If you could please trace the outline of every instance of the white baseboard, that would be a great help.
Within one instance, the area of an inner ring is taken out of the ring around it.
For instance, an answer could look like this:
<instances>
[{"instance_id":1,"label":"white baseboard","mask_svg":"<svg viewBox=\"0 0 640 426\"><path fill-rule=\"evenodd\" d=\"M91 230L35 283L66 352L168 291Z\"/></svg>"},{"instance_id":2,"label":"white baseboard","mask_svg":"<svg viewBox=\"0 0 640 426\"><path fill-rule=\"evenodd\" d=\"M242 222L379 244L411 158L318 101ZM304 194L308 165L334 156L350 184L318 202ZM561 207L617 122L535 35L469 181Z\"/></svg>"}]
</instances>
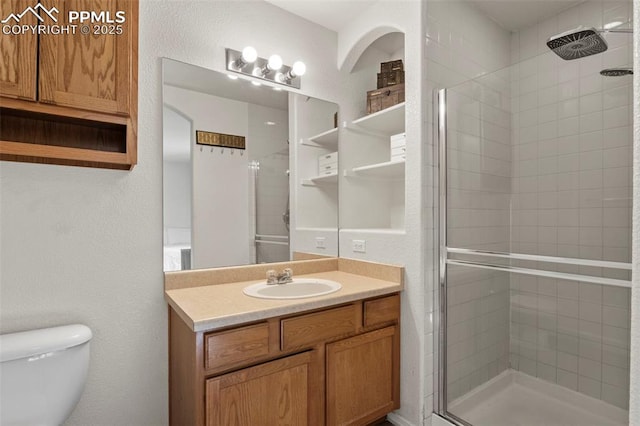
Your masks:
<instances>
[{"instance_id":1,"label":"white baseboard","mask_svg":"<svg viewBox=\"0 0 640 426\"><path fill-rule=\"evenodd\" d=\"M388 414L387 415L387 420L396 426L417 426L404 418L395 413L390 413Z\"/></svg>"}]
</instances>

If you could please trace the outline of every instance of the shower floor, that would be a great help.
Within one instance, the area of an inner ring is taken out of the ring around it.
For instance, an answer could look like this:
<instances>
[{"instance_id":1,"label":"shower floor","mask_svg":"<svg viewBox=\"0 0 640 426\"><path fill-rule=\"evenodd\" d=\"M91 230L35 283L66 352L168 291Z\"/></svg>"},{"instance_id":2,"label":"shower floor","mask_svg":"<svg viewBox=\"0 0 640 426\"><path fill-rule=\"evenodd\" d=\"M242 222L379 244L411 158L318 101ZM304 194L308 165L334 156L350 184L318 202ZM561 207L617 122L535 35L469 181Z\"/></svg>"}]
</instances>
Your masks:
<instances>
[{"instance_id":1,"label":"shower floor","mask_svg":"<svg viewBox=\"0 0 640 426\"><path fill-rule=\"evenodd\" d=\"M513 370L507 370L495 378L451 403L448 411L476 426L619 426L628 425L628 412L599 400Z\"/></svg>"}]
</instances>

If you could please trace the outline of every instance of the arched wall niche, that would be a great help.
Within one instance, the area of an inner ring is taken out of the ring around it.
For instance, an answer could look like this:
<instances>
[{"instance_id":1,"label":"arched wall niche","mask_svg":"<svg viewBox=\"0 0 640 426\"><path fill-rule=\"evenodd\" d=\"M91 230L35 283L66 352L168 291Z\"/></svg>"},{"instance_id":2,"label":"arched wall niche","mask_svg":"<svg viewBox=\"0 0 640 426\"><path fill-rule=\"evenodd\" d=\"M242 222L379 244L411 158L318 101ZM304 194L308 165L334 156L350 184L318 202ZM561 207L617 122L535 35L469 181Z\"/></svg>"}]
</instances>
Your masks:
<instances>
[{"instance_id":1,"label":"arched wall niche","mask_svg":"<svg viewBox=\"0 0 640 426\"><path fill-rule=\"evenodd\" d=\"M389 48L401 41L402 47L404 46L404 32L398 27L389 25L385 25L363 31L360 36L355 36L355 41L350 48L346 49L342 56L339 48L338 67L341 71L352 72L367 50L372 47L387 51L390 55Z\"/></svg>"}]
</instances>

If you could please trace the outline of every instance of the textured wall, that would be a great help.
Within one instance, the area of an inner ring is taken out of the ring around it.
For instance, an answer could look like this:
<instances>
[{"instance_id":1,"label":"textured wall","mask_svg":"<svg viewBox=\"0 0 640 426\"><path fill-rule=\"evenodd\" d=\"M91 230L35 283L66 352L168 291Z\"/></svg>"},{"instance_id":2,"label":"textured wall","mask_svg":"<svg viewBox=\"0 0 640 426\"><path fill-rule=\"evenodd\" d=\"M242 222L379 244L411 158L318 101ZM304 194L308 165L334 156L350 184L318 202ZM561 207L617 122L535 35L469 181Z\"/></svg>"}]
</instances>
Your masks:
<instances>
[{"instance_id":1,"label":"textured wall","mask_svg":"<svg viewBox=\"0 0 640 426\"><path fill-rule=\"evenodd\" d=\"M67 423L71 425L162 425L167 423L167 337L166 305L163 299L162 249L162 141L161 57L168 57L219 70L224 69L224 47L240 48L251 43L263 55L278 51L287 64L301 57L309 67L302 84L304 92L316 97L337 100L341 89L336 83L336 34L287 13L264 2L168 1L142 0L140 6L139 86L139 164L130 172L3 162L0 166L0 271L0 331L7 332L74 322L86 323L93 331L91 366L87 386L78 407Z\"/></svg>"},{"instance_id":2,"label":"textured wall","mask_svg":"<svg viewBox=\"0 0 640 426\"><path fill-rule=\"evenodd\" d=\"M634 35L634 67L636 71L634 75L634 171L633 180L634 184L633 227L633 242L632 246L633 258L633 276L631 334L631 372L630 395L630 425L640 425L640 73L637 72L640 68L640 20L640 4L639 0L634 0L633 22L635 30Z\"/></svg>"}]
</instances>

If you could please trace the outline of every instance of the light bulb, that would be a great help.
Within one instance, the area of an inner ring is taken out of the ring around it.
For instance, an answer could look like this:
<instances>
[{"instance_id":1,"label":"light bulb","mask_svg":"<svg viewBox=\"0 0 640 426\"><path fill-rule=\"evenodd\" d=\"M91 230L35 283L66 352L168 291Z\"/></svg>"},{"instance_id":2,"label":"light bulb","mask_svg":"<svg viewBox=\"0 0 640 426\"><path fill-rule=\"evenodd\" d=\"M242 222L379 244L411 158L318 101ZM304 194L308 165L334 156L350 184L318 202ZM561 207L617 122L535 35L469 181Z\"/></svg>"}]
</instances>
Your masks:
<instances>
[{"instance_id":1,"label":"light bulb","mask_svg":"<svg viewBox=\"0 0 640 426\"><path fill-rule=\"evenodd\" d=\"M291 70L293 75L296 76L301 76L305 74L306 72L306 65L301 61L297 61L293 63L292 70Z\"/></svg>"},{"instance_id":2,"label":"light bulb","mask_svg":"<svg viewBox=\"0 0 640 426\"><path fill-rule=\"evenodd\" d=\"M244 63L254 63L257 58L257 53L256 49L250 46L246 46L242 51L242 53L241 58Z\"/></svg>"},{"instance_id":3,"label":"light bulb","mask_svg":"<svg viewBox=\"0 0 640 426\"><path fill-rule=\"evenodd\" d=\"M275 54L269 57L267 66L270 70L275 71L279 70L282 67L283 63L282 59L279 55Z\"/></svg>"}]
</instances>

